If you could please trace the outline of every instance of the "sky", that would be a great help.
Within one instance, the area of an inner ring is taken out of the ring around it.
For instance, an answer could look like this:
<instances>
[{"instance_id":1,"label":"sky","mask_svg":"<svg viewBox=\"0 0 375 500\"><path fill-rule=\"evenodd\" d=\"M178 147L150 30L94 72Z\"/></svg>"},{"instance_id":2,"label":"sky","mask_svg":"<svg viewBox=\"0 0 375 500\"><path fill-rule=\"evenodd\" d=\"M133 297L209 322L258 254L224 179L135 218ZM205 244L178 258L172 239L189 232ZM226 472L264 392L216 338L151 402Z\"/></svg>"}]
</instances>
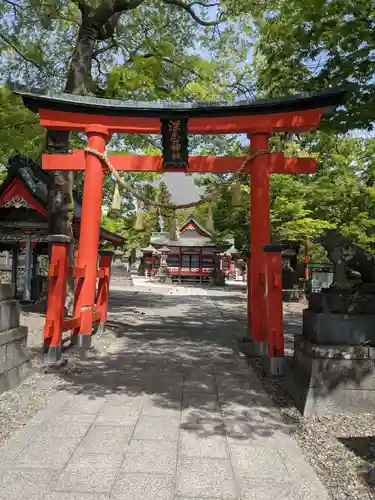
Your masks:
<instances>
[{"instance_id":1,"label":"sky","mask_svg":"<svg viewBox=\"0 0 375 500\"><path fill-rule=\"evenodd\" d=\"M204 189L196 185L194 182L199 176L199 174L193 174L188 176L183 173L167 172L156 182L158 183L164 181L166 184L171 195L171 202L177 204L184 204L194 202L200 200L200 195L204 195Z\"/></svg>"}]
</instances>

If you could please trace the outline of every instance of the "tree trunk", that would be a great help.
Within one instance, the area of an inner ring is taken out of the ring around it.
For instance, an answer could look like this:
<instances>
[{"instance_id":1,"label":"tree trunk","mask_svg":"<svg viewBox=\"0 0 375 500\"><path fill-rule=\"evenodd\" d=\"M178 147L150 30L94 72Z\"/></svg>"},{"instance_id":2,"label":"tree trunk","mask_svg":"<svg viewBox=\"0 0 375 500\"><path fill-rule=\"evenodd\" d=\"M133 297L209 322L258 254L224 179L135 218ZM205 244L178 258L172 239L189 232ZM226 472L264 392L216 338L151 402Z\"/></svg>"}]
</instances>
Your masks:
<instances>
[{"instance_id":1,"label":"tree trunk","mask_svg":"<svg viewBox=\"0 0 375 500\"><path fill-rule=\"evenodd\" d=\"M69 69L65 92L75 94L84 94L86 90L87 79L91 72L93 53L96 41L94 33L83 25L82 25L79 31L76 45L72 55L71 65Z\"/></svg>"},{"instance_id":2,"label":"tree trunk","mask_svg":"<svg viewBox=\"0 0 375 500\"><path fill-rule=\"evenodd\" d=\"M72 225L74 214L74 201L73 190L74 176L72 171L54 171L52 174L52 181L49 193L49 234L58 234L67 236L73 239L70 245L74 245ZM96 39L82 26L79 32L76 45L73 54L66 85L65 92L75 94L84 94L86 89L86 82L91 70L92 57ZM48 131L47 138L47 148L50 153L68 153L69 147L69 132L55 131ZM65 309L68 314L72 314L74 302L74 279L69 276L67 284L67 292L65 304ZM70 252L71 257L70 265L74 266L74 251Z\"/></svg>"},{"instance_id":3,"label":"tree trunk","mask_svg":"<svg viewBox=\"0 0 375 500\"><path fill-rule=\"evenodd\" d=\"M100 2L98 9L92 9L83 2L78 2L82 17L82 23L80 27L75 48L72 55L71 62L67 77L65 92L73 94L84 94L86 90L91 71L95 45L97 41L109 39L113 34L122 11L134 9L144 0L136 0L118 4L114 1L107 0ZM63 171L53 171L52 180L49 192L49 234L54 235L58 234L73 238L72 222L74 215L74 202L73 191L74 179L73 172ZM69 132L53 131L48 131L47 138L47 151L51 153L68 153L69 147ZM68 283L66 306L67 310L72 311L74 293L73 280L69 278ZM74 252L70 252L72 256Z\"/></svg>"},{"instance_id":4,"label":"tree trunk","mask_svg":"<svg viewBox=\"0 0 375 500\"><path fill-rule=\"evenodd\" d=\"M72 222L74 214L73 183L73 173L68 171L54 171L52 175L52 185L49 191L49 234L62 234L66 236L72 237ZM93 52L96 41L94 37L88 34L86 29L82 26L79 33L75 49L72 56L72 60L68 75L65 92L75 94L84 94L86 87L87 78L90 73ZM47 150L51 153L68 153L69 145L69 132L55 131L48 131L47 138Z\"/></svg>"}]
</instances>

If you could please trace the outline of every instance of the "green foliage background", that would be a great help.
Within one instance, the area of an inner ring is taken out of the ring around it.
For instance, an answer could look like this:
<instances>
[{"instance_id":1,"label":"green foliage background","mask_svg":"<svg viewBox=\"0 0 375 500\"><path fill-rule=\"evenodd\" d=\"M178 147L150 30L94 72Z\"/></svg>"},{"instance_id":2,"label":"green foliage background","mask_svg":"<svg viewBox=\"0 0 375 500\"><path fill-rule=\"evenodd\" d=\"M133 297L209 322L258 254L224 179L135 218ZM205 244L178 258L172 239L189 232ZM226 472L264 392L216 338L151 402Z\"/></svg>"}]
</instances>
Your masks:
<instances>
[{"instance_id":1,"label":"green foliage background","mask_svg":"<svg viewBox=\"0 0 375 500\"><path fill-rule=\"evenodd\" d=\"M222 11L225 21L216 26L202 26L184 11L155 0L122 14L114 37L97 43L86 92L103 97L138 100L186 101L190 102L247 99L322 90L328 86L345 85L350 89L348 100L331 119L323 121L321 132L301 137L272 137L272 148L285 150L287 155L314 156L319 164L314 176L273 175L271 181L271 211L272 235L275 240L291 240L303 242L334 226L370 251L374 246L375 167L374 163L375 139L365 134L373 129L375 103L374 99L375 5L373 1L361 0L346 2L341 0L306 2L299 0L224 0L214 7L203 7L214 2L203 1L196 11L203 20L212 20ZM0 32L0 69L3 76L0 89L0 163L5 165L9 156L18 152L39 159L45 145L45 131L39 126L37 117L26 110L7 88L8 81L59 91L63 88L80 24L80 13L76 2L69 0L0 0L1 23ZM241 206L233 207L225 176L211 176L200 181L207 191L220 192L213 210L217 239L233 234L238 248L246 254L249 249L249 176L242 175ZM133 226L135 218L134 199L128 194L124 195L120 214L112 213L110 208L114 187L114 181L106 176L104 187L104 212L101 222L110 230L120 230L129 249L147 245L151 231L157 230L157 212L146 206L143 231L135 232ZM248 146L242 137L225 136L189 137L191 154L245 154ZM119 154L160 154L160 138L156 136L123 136L113 136L109 148ZM126 180L153 199L162 191L162 197L169 198L164 186L158 186L155 174L122 174ZM194 214L203 226L207 216L207 204L194 209ZM72 147L83 147L86 138L72 134ZM172 213L164 213L167 231L172 217ZM182 212L177 214L180 221L189 214ZM323 257L318 248L314 254L318 260ZM76 181L78 191L82 186L82 177ZM0 180L7 172L0 167Z\"/></svg>"}]
</instances>

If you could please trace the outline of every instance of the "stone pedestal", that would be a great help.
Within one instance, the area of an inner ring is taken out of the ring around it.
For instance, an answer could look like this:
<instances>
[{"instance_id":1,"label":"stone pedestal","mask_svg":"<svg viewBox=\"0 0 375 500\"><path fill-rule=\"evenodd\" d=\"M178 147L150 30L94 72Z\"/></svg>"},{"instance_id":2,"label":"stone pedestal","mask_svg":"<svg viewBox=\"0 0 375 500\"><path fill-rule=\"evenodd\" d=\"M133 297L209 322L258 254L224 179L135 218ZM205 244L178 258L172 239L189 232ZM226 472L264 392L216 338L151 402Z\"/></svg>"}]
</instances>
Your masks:
<instances>
[{"instance_id":1,"label":"stone pedestal","mask_svg":"<svg viewBox=\"0 0 375 500\"><path fill-rule=\"evenodd\" d=\"M123 261L123 257L124 253L120 251L116 251L114 254L112 263L111 268L110 283L115 285L126 286L133 286L133 282L131 274L127 267Z\"/></svg>"},{"instance_id":2,"label":"stone pedestal","mask_svg":"<svg viewBox=\"0 0 375 500\"><path fill-rule=\"evenodd\" d=\"M20 315L20 309L18 301L13 299L14 293L14 286L6 284L0 284L0 393L13 388L17 385L28 375L30 368L29 355L27 347L27 328L19 325Z\"/></svg>"},{"instance_id":3,"label":"stone pedestal","mask_svg":"<svg viewBox=\"0 0 375 500\"><path fill-rule=\"evenodd\" d=\"M169 274L168 273L168 268L165 266L160 266L156 274L153 278L153 281L166 284L172 284L172 280Z\"/></svg>"},{"instance_id":4,"label":"stone pedestal","mask_svg":"<svg viewBox=\"0 0 375 500\"><path fill-rule=\"evenodd\" d=\"M352 411L375 411L375 296L342 292L328 291L310 294L309 307L303 314L303 335L295 336L294 355L286 381L290 391L300 406L304 416L310 416L315 413L322 414L329 410L342 409Z\"/></svg>"}]
</instances>

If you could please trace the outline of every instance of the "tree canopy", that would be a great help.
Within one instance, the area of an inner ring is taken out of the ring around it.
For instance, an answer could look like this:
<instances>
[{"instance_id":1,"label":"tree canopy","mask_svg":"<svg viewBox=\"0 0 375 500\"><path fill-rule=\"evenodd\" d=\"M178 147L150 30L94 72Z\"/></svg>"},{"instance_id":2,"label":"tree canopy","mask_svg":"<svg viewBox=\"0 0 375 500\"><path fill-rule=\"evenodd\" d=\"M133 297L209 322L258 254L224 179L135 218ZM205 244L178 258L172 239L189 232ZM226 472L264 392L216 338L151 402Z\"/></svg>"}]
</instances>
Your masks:
<instances>
[{"instance_id":1,"label":"tree canopy","mask_svg":"<svg viewBox=\"0 0 375 500\"><path fill-rule=\"evenodd\" d=\"M345 85L351 88L350 98L321 133L281 141L276 137L272 138L272 147L280 146L290 155L314 155L318 161L318 173L312 176L293 176L273 175L271 179L271 217L273 238L300 241L320 233L324 228L337 227L368 248L374 244L374 140L345 135L350 129L372 130L374 117L374 3L363 0L348 2L341 0L306 2L299 0L221 0L184 1L179 0L0 0L0 67L3 80L0 90L0 163L5 163L10 155L19 152L38 159L45 148L47 136L38 121L6 87L8 82L19 83L32 87L132 100L211 101L273 96L319 90L336 85ZM240 206L233 207L227 176L214 176L200 180L206 189L220 194L212 206L217 238L233 234L238 248L246 253L249 249L249 175L241 175L242 190ZM104 204L107 209L102 222L110 229L121 230L131 248L146 244L150 233L157 229L157 211L146 209L143 231L134 232L134 199L124 195L120 215L110 210L114 181L107 175L104 187ZM246 150L241 137L225 136L191 136L189 140L191 154L243 154ZM108 147L120 154L160 154L161 146L159 136L116 135ZM155 184L155 174L120 174L154 199L160 189ZM194 213L203 226L207 217L207 204L196 208ZM70 134L70 145L83 148L86 139L78 134ZM64 181L80 192L83 177L68 177ZM164 213L167 229L175 214ZM188 214L176 214L181 219Z\"/></svg>"},{"instance_id":2,"label":"tree canopy","mask_svg":"<svg viewBox=\"0 0 375 500\"><path fill-rule=\"evenodd\" d=\"M254 70L258 87L263 95L278 96L290 93L318 91L329 86L346 86L350 91L350 96L345 107L336 112L330 124L336 130L343 132L354 129L372 130L375 116L374 67L375 41L374 35L375 21L375 4L373 0L358 0L352 1L340 0L307 2L302 0L259 0L257 7L243 0L239 0L236 4L236 13L252 13L252 22L247 29L248 33L254 40Z\"/></svg>"}]
</instances>

